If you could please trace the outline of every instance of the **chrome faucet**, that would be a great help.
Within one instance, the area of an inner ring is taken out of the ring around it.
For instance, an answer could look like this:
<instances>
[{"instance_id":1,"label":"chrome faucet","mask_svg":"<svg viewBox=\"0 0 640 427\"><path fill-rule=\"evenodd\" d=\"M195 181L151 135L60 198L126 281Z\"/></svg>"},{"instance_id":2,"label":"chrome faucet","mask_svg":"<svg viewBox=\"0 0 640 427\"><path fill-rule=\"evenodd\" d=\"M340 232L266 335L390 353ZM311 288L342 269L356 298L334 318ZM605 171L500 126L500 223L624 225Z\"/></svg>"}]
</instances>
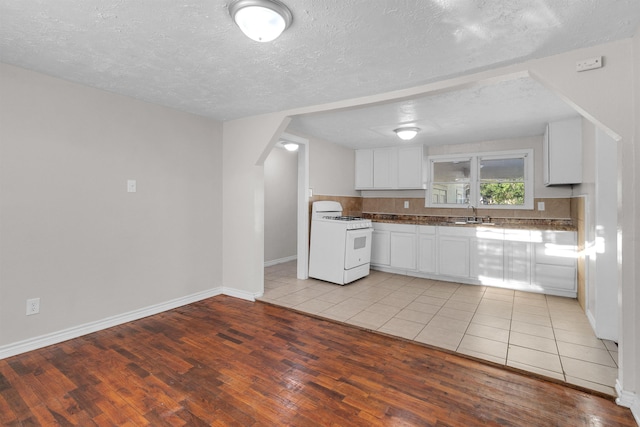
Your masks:
<instances>
[{"instance_id":1,"label":"chrome faucet","mask_svg":"<svg viewBox=\"0 0 640 427\"><path fill-rule=\"evenodd\" d=\"M472 209L473 215L474 216L468 218L472 221L477 221L477 209L474 205L470 204L469 203L468 208Z\"/></svg>"}]
</instances>

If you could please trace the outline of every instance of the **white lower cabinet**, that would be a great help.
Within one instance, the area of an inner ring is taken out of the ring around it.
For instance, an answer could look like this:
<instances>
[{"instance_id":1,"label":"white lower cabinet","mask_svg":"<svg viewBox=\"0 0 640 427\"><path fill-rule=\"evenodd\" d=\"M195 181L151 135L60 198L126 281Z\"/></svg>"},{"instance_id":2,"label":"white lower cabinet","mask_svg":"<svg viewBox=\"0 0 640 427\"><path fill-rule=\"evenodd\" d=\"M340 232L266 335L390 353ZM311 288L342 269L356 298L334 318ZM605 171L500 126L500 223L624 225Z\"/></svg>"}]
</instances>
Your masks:
<instances>
[{"instance_id":1,"label":"white lower cabinet","mask_svg":"<svg viewBox=\"0 0 640 427\"><path fill-rule=\"evenodd\" d=\"M381 223L374 223L372 242L371 264L383 266L387 266L401 270L416 270L417 266L417 238L415 225Z\"/></svg>"},{"instance_id":2,"label":"white lower cabinet","mask_svg":"<svg viewBox=\"0 0 640 427\"><path fill-rule=\"evenodd\" d=\"M416 270L416 233L398 232L392 232L390 233L391 252L390 267L406 270Z\"/></svg>"},{"instance_id":3,"label":"white lower cabinet","mask_svg":"<svg viewBox=\"0 0 640 427\"><path fill-rule=\"evenodd\" d=\"M528 289L531 282L531 242L506 241L505 244L505 266L504 279L507 285L520 289Z\"/></svg>"},{"instance_id":4,"label":"white lower cabinet","mask_svg":"<svg viewBox=\"0 0 640 427\"><path fill-rule=\"evenodd\" d=\"M505 285L516 289L529 290L531 283L531 236L529 230L515 230L507 229L504 231L505 237L504 254L505 270L504 275Z\"/></svg>"},{"instance_id":5,"label":"white lower cabinet","mask_svg":"<svg viewBox=\"0 0 640 427\"><path fill-rule=\"evenodd\" d=\"M504 280L504 230L497 228L480 228L479 226L470 241L470 277L478 280L481 284L489 286L500 286Z\"/></svg>"},{"instance_id":6,"label":"white lower cabinet","mask_svg":"<svg viewBox=\"0 0 640 427\"><path fill-rule=\"evenodd\" d=\"M468 278L470 270L470 259L469 254L470 242L470 238L473 234L473 228L443 227L438 227L437 247L438 255L438 274L448 276L462 278Z\"/></svg>"},{"instance_id":7,"label":"white lower cabinet","mask_svg":"<svg viewBox=\"0 0 640 427\"><path fill-rule=\"evenodd\" d=\"M567 231L545 231L540 232L541 242L535 243L534 256L534 272L532 285L546 290L553 291L557 294L561 294L565 293L572 294L577 292L577 236L575 232Z\"/></svg>"},{"instance_id":8,"label":"white lower cabinet","mask_svg":"<svg viewBox=\"0 0 640 427\"><path fill-rule=\"evenodd\" d=\"M387 266L390 264L390 231L376 229L374 225L374 229L372 233L371 259L370 260L371 264Z\"/></svg>"},{"instance_id":9,"label":"white lower cabinet","mask_svg":"<svg viewBox=\"0 0 640 427\"><path fill-rule=\"evenodd\" d=\"M418 226L418 271L425 273L436 273L437 269L436 260L436 226Z\"/></svg>"},{"instance_id":10,"label":"white lower cabinet","mask_svg":"<svg viewBox=\"0 0 640 427\"><path fill-rule=\"evenodd\" d=\"M570 267L544 264L536 264L534 274L536 285L541 289L547 290L566 291L571 292L576 290L576 269Z\"/></svg>"},{"instance_id":11,"label":"white lower cabinet","mask_svg":"<svg viewBox=\"0 0 640 427\"><path fill-rule=\"evenodd\" d=\"M577 233L573 231L548 231L509 229L486 227L423 226L402 224L374 223L371 264L387 271L424 277L515 289L576 298L577 286Z\"/></svg>"}]
</instances>

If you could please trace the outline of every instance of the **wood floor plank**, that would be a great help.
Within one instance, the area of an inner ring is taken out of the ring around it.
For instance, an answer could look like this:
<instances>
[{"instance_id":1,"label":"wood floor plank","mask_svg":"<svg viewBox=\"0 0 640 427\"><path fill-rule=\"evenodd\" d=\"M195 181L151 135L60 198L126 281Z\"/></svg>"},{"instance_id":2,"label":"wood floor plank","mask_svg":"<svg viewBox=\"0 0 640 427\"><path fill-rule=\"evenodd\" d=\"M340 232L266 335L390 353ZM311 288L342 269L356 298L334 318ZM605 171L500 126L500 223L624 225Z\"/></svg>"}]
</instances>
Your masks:
<instances>
[{"instance_id":1,"label":"wood floor plank","mask_svg":"<svg viewBox=\"0 0 640 427\"><path fill-rule=\"evenodd\" d=\"M506 426L595 425L636 426L630 411L606 398L410 342L345 325L310 317L271 305L219 296L32 352L0 360L0 425L231 426L261 426L284 425L309 426L374 426L397 425L455 426L498 425Z\"/></svg>"}]
</instances>

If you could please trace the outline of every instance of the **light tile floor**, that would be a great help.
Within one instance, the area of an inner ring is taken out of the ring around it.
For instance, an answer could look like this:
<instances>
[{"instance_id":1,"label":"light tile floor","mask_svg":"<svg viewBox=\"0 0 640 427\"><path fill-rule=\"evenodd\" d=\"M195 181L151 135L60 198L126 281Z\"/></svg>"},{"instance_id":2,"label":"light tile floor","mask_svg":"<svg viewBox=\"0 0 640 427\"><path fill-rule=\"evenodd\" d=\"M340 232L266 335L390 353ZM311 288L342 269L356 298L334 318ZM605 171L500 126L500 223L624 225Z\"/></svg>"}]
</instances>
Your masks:
<instances>
[{"instance_id":1,"label":"light tile floor","mask_svg":"<svg viewBox=\"0 0 640 427\"><path fill-rule=\"evenodd\" d=\"M313 279L301 280L296 279L296 261L265 267L265 293L259 300L281 306L438 347L542 375L614 396L617 373L617 345L613 342L596 338L584 313L575 299L543 295L490 287L453 283L374 271L368 276L345 286L341 286Z\"/></svg>"}]
</instances>

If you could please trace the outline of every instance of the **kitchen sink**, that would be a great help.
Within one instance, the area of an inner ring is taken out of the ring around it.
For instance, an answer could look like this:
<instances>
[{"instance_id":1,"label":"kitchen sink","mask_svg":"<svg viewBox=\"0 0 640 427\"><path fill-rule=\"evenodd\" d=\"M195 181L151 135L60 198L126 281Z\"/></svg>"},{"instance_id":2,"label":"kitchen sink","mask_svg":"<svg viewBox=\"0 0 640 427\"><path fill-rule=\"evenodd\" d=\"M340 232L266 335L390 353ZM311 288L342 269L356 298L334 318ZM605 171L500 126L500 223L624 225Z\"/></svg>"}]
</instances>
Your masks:
<instances>
[{"instance_id":1,"label":"kitchen sink","mask_svg":"<svg viewBox=\"0 0 640 427\"><path fill-rule=\"evenodd\" d=\"M489 226L494 225L496 224L492 222L484 222L482 218L472 217L467 217L469 218L459 219L453 221L454 224L459 225L485 225Z\"/></svg>"}]
</instances>

